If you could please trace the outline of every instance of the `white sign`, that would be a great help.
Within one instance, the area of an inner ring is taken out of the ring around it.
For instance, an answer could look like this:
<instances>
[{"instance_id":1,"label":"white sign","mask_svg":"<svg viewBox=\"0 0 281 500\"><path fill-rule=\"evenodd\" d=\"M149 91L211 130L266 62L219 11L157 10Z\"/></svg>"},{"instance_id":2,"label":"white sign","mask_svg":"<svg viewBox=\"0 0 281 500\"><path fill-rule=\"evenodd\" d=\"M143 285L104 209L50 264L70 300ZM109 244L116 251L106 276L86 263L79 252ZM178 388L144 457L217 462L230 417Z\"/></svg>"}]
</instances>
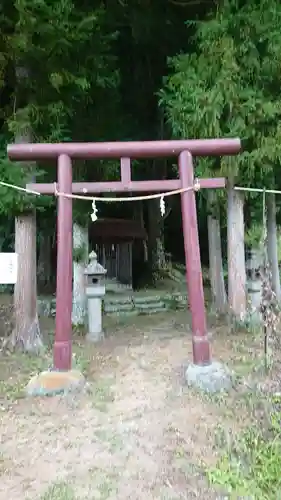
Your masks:
<instances>
[{"instance_id":1,"label":"white sign","mask_svg":"<svg viewBox=\"0 0 281 500\"><path fill-rule=\"evenodd\" d=\"M18 266L18 254L14 253L0 253L0 284L14 284L17 282Z\"/></svg>"}]
</instances>

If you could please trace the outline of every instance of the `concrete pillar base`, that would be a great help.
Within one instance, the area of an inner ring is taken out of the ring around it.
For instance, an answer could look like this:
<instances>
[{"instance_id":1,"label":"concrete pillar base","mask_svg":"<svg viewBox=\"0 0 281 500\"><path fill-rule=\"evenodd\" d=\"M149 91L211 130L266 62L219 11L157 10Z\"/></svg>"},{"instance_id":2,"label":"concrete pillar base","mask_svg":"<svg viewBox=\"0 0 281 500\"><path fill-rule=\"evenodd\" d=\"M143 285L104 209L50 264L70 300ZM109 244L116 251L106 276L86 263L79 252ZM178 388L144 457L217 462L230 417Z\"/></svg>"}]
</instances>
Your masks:
<instances>
[{"instance_id":1,"label":"concrete pillar base","mask_svg":"<svg viewBox=\"0 0 281 500\"><path fill-rule=\"evenodd\" d=\"M80 391L84 388L85 383L85 379L82 373L77 370L70 370L68 371L44 371L32 377L28 384L26 388L26 394L30 396L53 396L59 394Z\"/></svg>"},{"instance_id":2,"label":"concrete pillar base","mask_svg":"<svg viewBox=\"0 0 281 500\"><path fill-rule=\"evenodd\" d=\"M190 364L187 368L185 373L185 377L187 384L205 392L214 393L224 391L229 391L233 385L232 374L228 368L222 364L218 362L213 362L208 365L200 366L201 365Z\"/></svg>"}]
</instances>

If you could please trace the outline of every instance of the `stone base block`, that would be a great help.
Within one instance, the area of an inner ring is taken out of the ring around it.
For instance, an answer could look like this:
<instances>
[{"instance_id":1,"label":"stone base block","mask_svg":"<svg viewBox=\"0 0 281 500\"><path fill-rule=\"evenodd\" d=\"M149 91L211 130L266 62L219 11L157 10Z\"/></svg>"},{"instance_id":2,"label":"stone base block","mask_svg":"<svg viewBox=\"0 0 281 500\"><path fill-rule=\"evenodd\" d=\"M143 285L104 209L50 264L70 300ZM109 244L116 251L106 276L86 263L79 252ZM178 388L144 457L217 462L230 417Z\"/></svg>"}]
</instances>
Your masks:
<instances>
[{"instance_id":1,"label":"stone base block","mask_svg":"<svg viewBox=\"0 0 281 500\"><path fill-rule=\"evenodd\" d=\"M85 379L81 372L77 370L71 370L66 372L54 371L45 371L38 374L33 377L29 382L26 388L27 395L32 396L51 396L63 393L78 391L83 388L85 383Z\"/></svg>"},{"instance_id":2,"label":"stone base block","mask_svg":"<svg viewBox=\"0 0 281 500\"><path fill-rule=\"evenodd\" d=\"M231 389L233 385L232 374L229 369L222 364L218 362L212 362L210 365L202 366L191 364L187 367L185 374L185 378L188 385L199 389L205 392L214 393L223 391L227 391Z\"/></svg>"}]
</instances>

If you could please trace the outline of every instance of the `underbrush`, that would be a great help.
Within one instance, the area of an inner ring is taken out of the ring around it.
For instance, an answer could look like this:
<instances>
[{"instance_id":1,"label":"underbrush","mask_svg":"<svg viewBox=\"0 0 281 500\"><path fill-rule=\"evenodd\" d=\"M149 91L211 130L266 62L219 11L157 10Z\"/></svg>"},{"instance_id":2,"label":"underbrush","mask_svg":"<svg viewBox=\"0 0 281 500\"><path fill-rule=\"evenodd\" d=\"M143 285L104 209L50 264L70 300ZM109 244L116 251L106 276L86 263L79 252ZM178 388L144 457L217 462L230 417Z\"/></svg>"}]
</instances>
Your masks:
<instances>
[{"instance_id":1,"label":"underbrush","mask_svg":"<svg viewBox=\"0 0 281 500\"><path fill-rule=\"evenodd\" d=\"M249 428L237 437L231 444L228 451L224 453L215 467L207 471L209 482L213 485L221 487L229 496L230 499L245 498L253 500L276 500L281 499L281 395L272 397L274 398L270 402L271 410L269 414L268 424L265 429L258 425Z\"/></svg>"}]
</instances>

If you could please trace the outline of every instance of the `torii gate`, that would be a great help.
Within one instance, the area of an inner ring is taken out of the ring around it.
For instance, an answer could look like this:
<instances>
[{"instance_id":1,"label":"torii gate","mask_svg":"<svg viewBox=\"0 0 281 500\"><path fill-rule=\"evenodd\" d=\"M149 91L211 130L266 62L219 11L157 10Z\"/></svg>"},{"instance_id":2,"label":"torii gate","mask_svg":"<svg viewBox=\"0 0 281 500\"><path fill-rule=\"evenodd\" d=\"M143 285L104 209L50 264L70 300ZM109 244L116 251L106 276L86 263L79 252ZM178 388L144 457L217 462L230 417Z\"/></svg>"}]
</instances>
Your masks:
<instances>
[{"instance_id":1,"label":"torii gate","mask_svg":"<svg viewBox=\"0 0 281 500\"><path fill-rule=\"evenodd\" d=\"M31 161L51 159L57 160L57 178L58 192L66 194L94 194L108 192L166 192L174 190L192 188L194 184L193 156L218 156L239 154L242 143L237 139L180 140L135 142L84 143L32 144L10 144L7 149L9 160L22 161ZM207 365L211 363L210 345L208 339L201 264L197 220L195 188L181 192L181 201L188 299L192 317L192 331L193 363L199 365ZM72 325L71 321L72 305L72 199L61 195L58 197L57 274L56 297L56 326L53 356L55 370L66 371L71 369L72 351ZM105 158L119 158L121 162L121 181L113 182L84 182L72 183L72 159L103 159ZM167 157L178 156L179 179L169 180L132 181L130 160L140 158ZM200 188L225 188L225 178L200 179ZM36 183L26 186L42 194L55 194L55 184Z\"/></svg>"}]
</instances>

